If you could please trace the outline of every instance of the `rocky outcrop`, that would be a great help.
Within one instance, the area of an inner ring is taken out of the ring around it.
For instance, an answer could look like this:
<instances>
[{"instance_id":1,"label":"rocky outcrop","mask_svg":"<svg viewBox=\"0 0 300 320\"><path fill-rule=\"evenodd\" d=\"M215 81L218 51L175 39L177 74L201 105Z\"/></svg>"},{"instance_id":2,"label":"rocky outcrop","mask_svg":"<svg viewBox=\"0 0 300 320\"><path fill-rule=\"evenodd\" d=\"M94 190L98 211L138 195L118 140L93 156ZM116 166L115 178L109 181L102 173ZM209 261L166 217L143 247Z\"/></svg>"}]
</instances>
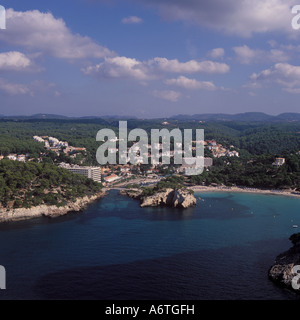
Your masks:
<instances>
[{"instance_id":1,"label":"rocky outcrop","mask_svg":"<svg viewBox=\"0 0 300 320\"><path fill-rule=\"evenodd\" d=\"M196 199L193 195L192 193L185 189L167 189L164 191L155 193L154 195L141 198L141 207L147 207L152 206L150 207L159 206L165 206L177 208L187 208L196 205Z\"/></svg>"},{"instance_id":2,"label":"rocky outcrop","mask_svg":"<svg viewBox=\"0 0 300 320\"><path fill-rule=\"evenodd\" d=\"M74 202L69 202L64 206L58 207L54 205L42 205L34 207L28 208L22 208L10 209L8 210L4 208L0 208L0 222L13 221L21 220L39 217L43 216L52 218L64 215L70 212L76 212L83 211L87 205L104 196L106 192L102 192L96 194L92 196L87 196L78 199Z\"/></svg>"},{"instance_id":3,"label":"rocky outcrop","mask_svg":"<svg viewBox=\"0 0 300 320\"><path fill-rule=\"evenodd\" d=\"M124 190L120 190L120 194L123 195L129 196L130 198L139 199L140 199L141 195L143 191L142 189L122 189Z\"/></svg>"},{"instance_id":4,"label":"rocky outcrop","mask_svg":"<svg viewBox=\"0 0 300 320\"><path fill-rule=\"evenodd\" d=\"M172 202L172 206L175 207L187 208L192 206L196 205L197 202L196 199L193 194L189 191L185 189L176 190L175 188L173 195Z\"/></svg>"},{"instance_id":5,"label":"rocky outcrop","mask_svg":"<svg viewBox=\"0 0 300 320\"><path fill-rule=\"evenodd\" d=\"M280 286L294 291L300 293L299 289L293 287L292 282L297 283L297 275L299 275L296 270L293 270L294 267L300 265L300 244L295 245L287 251L277 256L273 265L269 270L268 274L270 279L275 283ZM300 272L300 266L299 269Z\"/></svg>"},{"instance_id":6,"label":"rocky outcrop","mask_svg":"<svg viewBox=\"0 0 300 320\"><path fill-rule=\"evenodd\" d=\"M154 194L150 196L146 196L141 198L140 200L141 202L140 206L142 207L146 207L165 206L171 206L173 195L173 189L166 189L166 191L157 192Z\"/></svg>"},{"instance_id":7,"label":"rocky outcrop","mask_svg":"<svg viewBox=\"0 0 300 320\"><path fill-rule=\"evenodd\" d=\"M137 189L135 190L130 189L121 191L120 193L131 197L140 200L140 207L148 207L165 206L177 208L187 208L196 205L196 199L192 193L184 188L180 189L173 189L169 188L163 191L159 191L152 195L148 196L142 196L142 190Z\"/></svg>"}]
</instances>

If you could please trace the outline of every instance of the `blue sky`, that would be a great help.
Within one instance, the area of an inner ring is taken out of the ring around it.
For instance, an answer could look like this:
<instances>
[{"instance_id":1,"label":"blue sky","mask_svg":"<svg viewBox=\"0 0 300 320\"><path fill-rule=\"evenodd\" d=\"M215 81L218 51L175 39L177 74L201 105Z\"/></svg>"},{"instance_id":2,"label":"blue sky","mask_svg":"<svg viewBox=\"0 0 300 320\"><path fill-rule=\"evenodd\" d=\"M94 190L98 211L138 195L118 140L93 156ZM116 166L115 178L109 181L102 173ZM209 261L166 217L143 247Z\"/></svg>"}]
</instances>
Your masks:
<instances>
[{"instance_id":1,"label":"blue sky","mask_svg":"<svg viewBox=\"0 0 300 320\"><path fill-rule=\"evenodd\" d=\"M65 0L58 1L14 0L0 0L0 4L6 8L6 30L0 30L0 115L28 115L38 113L52 113L73 116L129 115L141 118L166 117L174 114L261 112L276 114L287 112L299 112L300 90L300 30L293 29L291 23L294 16L290 10L298 0L209 0L205 1L187 0Z\"/></svg>"}]
</instances>

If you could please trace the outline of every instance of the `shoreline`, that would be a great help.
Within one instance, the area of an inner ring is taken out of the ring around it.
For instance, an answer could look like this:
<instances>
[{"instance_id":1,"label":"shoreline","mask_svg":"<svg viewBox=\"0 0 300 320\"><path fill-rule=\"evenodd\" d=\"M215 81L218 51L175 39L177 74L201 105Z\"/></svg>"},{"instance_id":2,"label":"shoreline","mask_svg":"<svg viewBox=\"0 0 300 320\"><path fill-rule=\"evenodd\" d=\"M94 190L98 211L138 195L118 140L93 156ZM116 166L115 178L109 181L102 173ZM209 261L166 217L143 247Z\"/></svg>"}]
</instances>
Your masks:
<instances>
[{"instance_id":1,"label":"shoreline","mask_svg":"<svg viewBox=\"0 0 300 320\"><path fill-rule=\"evenodd\" d=\"M291 190L273 189L262 189L256 188L240 187L234 186L236 187L217 186L213 187L214 186L200 186L194 185L196 186L187 187L192 190L196 193L199 192L199 193L204 192L223 192L252 193L256 194L275 195L286 196L300 198L300 192L295 191Z\"/></svg>"},{"instance_id":2,"label":"shoreline","mask_svg":"<svg viewBox=\"0 0 300 320\"><path fill-rule=\"evenodd\" d=\"M53 218L65 215L72 212L80 212L86 209L87 206L96 201L102 198L106 195L107 191L105 190L103 191L91 196L86 196L78 199L74 202L68 202L65 206L59 207L55 205L42 205L29 208L20 208L10 209L0 208L0 223L27 220L34 218L44 217L48 217Z\"/></svg>"}]
</instances>

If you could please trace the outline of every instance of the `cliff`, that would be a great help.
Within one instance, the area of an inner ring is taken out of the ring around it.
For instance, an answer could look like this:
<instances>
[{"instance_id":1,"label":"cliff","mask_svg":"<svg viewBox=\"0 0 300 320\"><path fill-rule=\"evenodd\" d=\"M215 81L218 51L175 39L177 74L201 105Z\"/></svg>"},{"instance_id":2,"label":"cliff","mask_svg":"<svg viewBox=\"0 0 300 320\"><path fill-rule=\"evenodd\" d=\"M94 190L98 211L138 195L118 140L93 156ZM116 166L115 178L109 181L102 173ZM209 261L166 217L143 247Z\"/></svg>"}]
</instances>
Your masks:
<instances>
[{"instance_id":1,"label":"cliff","mask_svg":"<svg viewBox=\"0 0 300 320\"><path fill-rule=\"evenodd\" d=\"M296 288L293 288L293 282L297 284L297 278L295 278L299 273L295 270L293 268L300 265L300 243L294 243L294 246L285 252L277 256L273 265L269 270L269 279L278 285L283 287L294 291L300 294L300 290ZM297 285L300 287L300 284ZM299 269L300 271L300 266Z\"/></svg>"},{"instance_id":2,"label":"cliff","mask_svg":"<svg viewBox=\"0 0 300 320\"><path fill-rule=\"evenodd\" d=\"M142 190L125 190L121 191L121 194L130 196L131 197L140 200L140 206L145 207L166 206L176 208L187 208L196 205L196 199L192 193L184 188L180 189L175 189L167 188L166 190L157 192L152 195L148 196L142 196Z\"/></svg>"},{"instance_id":3,"label":"cliff","mask_svg":"<svg viewBox=\"0 0 300 320\"><path fill-rule=\"evenodd\" d=\"M106 192L100 192L92 196L86 196L82 198L78 198L75 202L69 202L64 206L58 207L54 205L41 205L29 208L22 208L10 209L0 208L0 222L14 221L27 219L39 217L43 216L52 218L60 216L65 215L70 212L79 212L85 209L87 205L104 196Z\"/></svg>"}]
</instances>

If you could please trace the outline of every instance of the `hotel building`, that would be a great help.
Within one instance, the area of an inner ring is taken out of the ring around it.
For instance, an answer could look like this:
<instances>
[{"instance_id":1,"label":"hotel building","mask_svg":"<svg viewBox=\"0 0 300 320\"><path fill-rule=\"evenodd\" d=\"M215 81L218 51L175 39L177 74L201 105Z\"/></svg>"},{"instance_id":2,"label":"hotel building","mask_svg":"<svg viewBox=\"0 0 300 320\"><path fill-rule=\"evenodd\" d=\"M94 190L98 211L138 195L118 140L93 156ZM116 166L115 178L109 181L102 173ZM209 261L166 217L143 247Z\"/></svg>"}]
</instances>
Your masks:
<instances>
[{"instance_id":1,"label":"hotel building","mask_svg":"<svg viewBox=\"0 0 300 320\"><path fill-rule=\"evenodd\" d=\"M99 183L101 183L101 171L100 167L82 166L74 165L70 165L65 163L61 163L60 166L61 167L66 169L76 174L78 174L88 177L86 178L90 178L93 180Z\"/></svg>"}]
</instances>

